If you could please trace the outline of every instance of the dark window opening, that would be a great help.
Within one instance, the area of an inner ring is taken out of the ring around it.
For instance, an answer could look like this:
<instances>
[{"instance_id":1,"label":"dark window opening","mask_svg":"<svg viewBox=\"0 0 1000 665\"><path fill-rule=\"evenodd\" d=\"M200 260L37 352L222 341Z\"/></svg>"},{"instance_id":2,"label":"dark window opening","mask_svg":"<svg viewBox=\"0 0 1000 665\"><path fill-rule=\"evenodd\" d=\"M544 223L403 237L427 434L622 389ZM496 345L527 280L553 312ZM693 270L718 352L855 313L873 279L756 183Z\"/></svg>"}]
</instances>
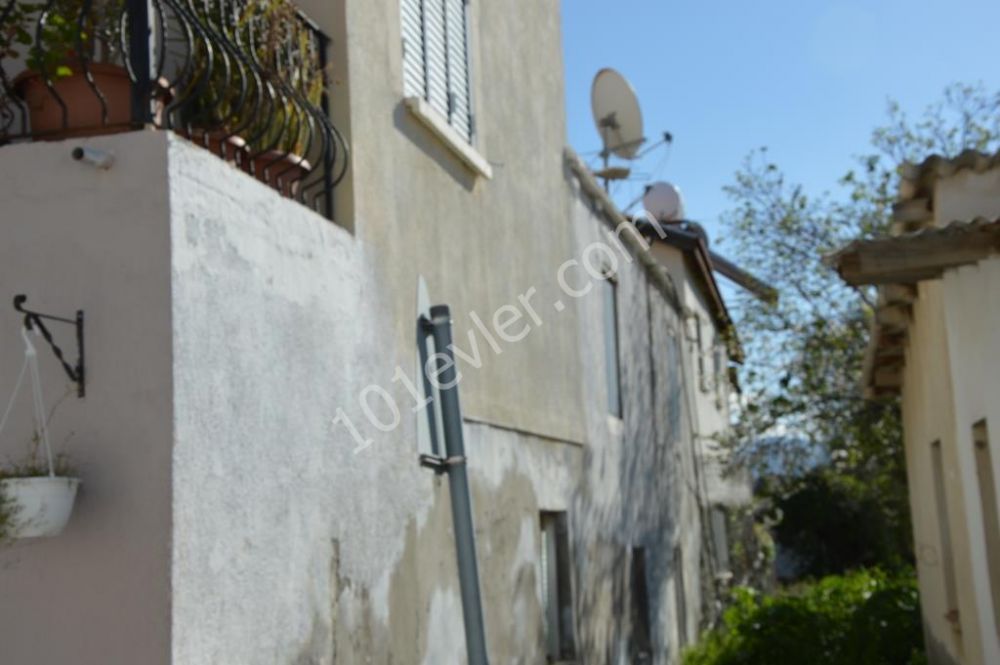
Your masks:
<instances>
[{"instance_id":1,"label":"dark window opening","mask_svg":"<svg viewBox=\"0 0 1000 665\"><path fill-rule=\"evenodd\" d=\"M985 419L974 424L972 430L975 453L977 476L981 506L989 581L994 611L994 626L1000 635L1000 516L998 512L996 487L993 469L987 425Z\"/></svg>"},{"instance_id":2,"label":"dark window opening","mask_svg":"<svg viewBox=\"0 0 1000 665\"><path fill-rule=\"evenodd\" d=\"M575 658L575 645L571 567L568 532L568 520L565 512L543 512L540 517L542 547L540 562L540 576L542 589L544 630L548 662L555 662Z\"/></svg>"},{"instance_id":3,"label":"dark window opening","mask_svg":"<svg viewBox=\"0 0 1000 665\"><path fill-rule=\"evenodd\" d=\"M611 416L622 418L622 404L619 359L619 345L617 324L618 318L617 286L612 276L607 276L601 283L603 303L605 353L608 405L608 410Z\"/></svg>"},{"instance_id":4,"label":"dark window opening","mask_svg":"<svg viewBox=\"0 0 1000 665\"><path fill-rule=\"evenodd\" d=\"M646 570L646 552L644 547L633 547L631 553L631 620L632 637L631 642L632 662L638 664L644 664L652 662L652 642L648 586Z\"/></svg>"}]
</instances>

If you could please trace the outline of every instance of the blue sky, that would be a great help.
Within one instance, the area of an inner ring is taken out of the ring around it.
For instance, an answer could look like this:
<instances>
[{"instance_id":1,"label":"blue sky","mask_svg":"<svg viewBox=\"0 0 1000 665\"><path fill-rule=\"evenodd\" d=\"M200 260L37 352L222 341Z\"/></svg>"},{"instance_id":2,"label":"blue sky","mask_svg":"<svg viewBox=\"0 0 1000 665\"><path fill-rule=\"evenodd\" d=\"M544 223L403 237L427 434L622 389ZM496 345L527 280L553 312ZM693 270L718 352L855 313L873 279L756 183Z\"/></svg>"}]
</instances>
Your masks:
<instances>
[{"instance_id":1,"label":"blue sky","mask_svg":"<svg viewBox=\"0 0 1000 665\"><path fill-rule=\"evenodd\" d=\"M838 177L852 166L852 156L866 151L871 130L885 119L886 102L891 96L914 115L938 98L947 83L982 81L990 90L1000 89L1000 61L994 44L1000 23L1000 0L868 0L732 0L725 2L706 0L562 0L562 13L569 144L596 163L593 152L601 147L590 112L590 86L593 75L602 67L615 67L632 82L642 105L647 137L656 137L666 129L675 137L669 154L660 149L634 166L634 170L678 184L684 193L688 218L706 222L714 241L720 231L716 219L730 205L721 190L750 149L767 145L772 158L792 177L814 193L833 188ZM639 182L621 184L613 194L621 206L643 191Z\"/></svg>"}]
</instances>

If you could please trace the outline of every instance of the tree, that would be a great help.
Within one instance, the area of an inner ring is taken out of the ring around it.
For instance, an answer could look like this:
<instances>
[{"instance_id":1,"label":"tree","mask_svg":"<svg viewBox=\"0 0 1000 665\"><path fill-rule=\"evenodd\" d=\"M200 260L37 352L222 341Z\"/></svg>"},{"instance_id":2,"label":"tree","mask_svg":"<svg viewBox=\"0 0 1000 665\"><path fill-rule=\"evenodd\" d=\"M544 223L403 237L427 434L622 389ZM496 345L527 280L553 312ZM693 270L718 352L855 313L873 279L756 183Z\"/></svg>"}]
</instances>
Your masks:
<instances>
[{"instance_id":1,"label":"tree","mask_svg":"<svg viewBox=\"0 0 1000 665\"><path fill-rule=\"evenodd\" d=\"M748 356L740 377L746 398L731 442L739 460L763 476L775 477L770 493L780 508L808 483L810 493L826 489L829 501L845 499L879 507L884 528L892 530L904 558L909 557L909 526L899 406L897 400L865 401L861 387L863 360L874 302L872 289L847 287L821 258L853 239L886 235L898 186L898 165L922 160L933 153L955 155L967 147L986 152L1000 148L1000 92L988 92L981 86L955 85L946 88L941 101L927 108L918 119L912 121L894 101L889 103L887 123L873 131L870 152L857 158L857 167L840 178L838 190L813 197L788 179L763 148L750 153L726 191L736 206L722 219L726 230L724 245L741 263L777 288L781 295L777 303L766 303L737 292L732 308ZM852 493L834 492L837 482L820 482L808 472L819 465L823 472L853 479ZM836 572L840 561L816 572Z\"/></svg>"}]
</instances>

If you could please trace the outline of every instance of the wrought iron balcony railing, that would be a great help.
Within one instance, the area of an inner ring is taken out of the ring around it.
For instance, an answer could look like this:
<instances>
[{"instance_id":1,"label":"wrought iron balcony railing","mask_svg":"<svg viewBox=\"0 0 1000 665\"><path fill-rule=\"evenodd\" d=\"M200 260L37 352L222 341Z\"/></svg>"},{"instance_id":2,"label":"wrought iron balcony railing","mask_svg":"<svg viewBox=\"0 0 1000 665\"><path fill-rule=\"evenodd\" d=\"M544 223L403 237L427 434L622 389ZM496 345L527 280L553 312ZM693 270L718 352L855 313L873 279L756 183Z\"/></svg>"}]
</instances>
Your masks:
<instances>
[{"instance_id":1,"label":"wrought iron balcony railing","mask_svg":"<svg viewBox=\"0 0 1000 665\"><path fill-rule=\"evenodd\" d=\"M347 142L329 120L328 38L287 0L0 0L0 144L128 131L150 125L177 132L208 149L288 196L332 218L333 190L346 173L349 158Z\"/></svg>"}]
</instances>

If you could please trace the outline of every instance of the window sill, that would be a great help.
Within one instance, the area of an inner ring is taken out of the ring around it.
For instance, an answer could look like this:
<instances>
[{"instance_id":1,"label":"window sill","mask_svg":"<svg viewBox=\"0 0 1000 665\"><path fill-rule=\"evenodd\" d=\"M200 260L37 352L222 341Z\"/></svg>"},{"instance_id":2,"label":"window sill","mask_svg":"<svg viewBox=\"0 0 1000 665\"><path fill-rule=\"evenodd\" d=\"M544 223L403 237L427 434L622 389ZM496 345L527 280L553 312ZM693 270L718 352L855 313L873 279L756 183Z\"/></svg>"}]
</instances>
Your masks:
<instances>
[{"instance_id":1,"label":"window sill","mask_svg":"<svg viewBox=\"0 0 1000 665\"><path fill-rule=\"evenodd\" d=\"M467 167L478 175L487 179L491 179L493 175L491 166L482 155L466 141L448 124L446 120L421 97L413 96L405 98L405 104L413 114L420 121L438 137Z\"/></svg>"}]
</instances>

